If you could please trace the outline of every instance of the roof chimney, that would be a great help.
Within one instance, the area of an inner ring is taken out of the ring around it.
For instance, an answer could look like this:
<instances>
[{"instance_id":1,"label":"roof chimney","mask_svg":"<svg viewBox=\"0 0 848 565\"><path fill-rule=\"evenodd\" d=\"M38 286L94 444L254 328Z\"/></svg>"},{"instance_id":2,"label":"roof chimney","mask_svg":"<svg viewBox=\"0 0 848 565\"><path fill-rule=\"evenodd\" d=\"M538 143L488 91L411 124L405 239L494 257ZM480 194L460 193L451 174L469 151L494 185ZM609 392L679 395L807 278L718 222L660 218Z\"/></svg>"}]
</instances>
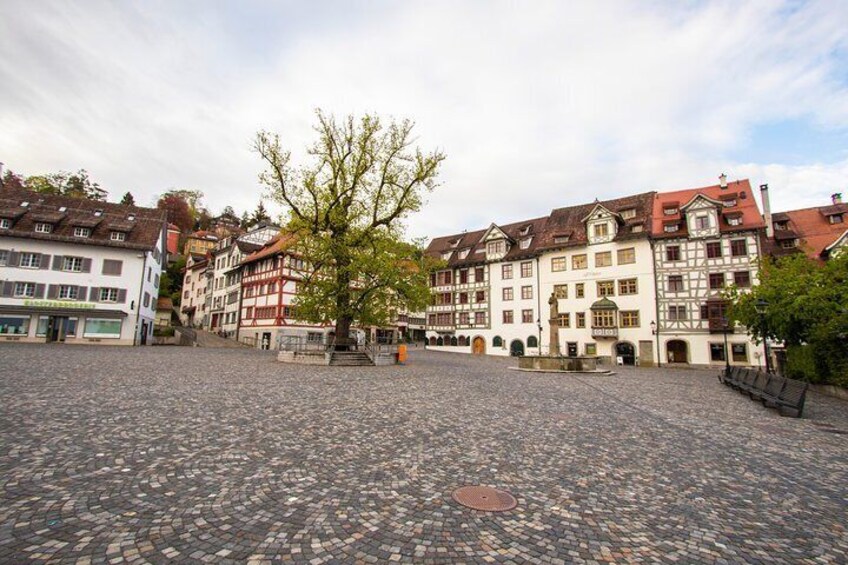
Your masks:
<instances>
[{"instance_id":1,"label":"roof chimney","mask_svg":"<svg viewBox=\"0 0 848 565\"><path fill-rule=\"evenodd\" d=\"M727 175L723 173L719 176L720 185L719 185L721 189L725 189L728 187L727 182Z\"/></svg>"},{"instance_id":2,"label":"roof chimney","mask_svg":"<svg viewBox=\"0 0 848 565\"><path fill-rule=\"evenodd\" d=\"M840 193L835 193L831 195L832 201L834 205L843 203L842 202L842 194ZM0 170L2 167L2 163L0 163Z\"/></svg>"},{"instance_id":3,"label":"roof chimney","mask_svg":"<svg viewBox=\"0 0 848 565\"><path fill-rule=\"evenodd\" d=\"M766 226L766 236L770 238L774 235L772 218L770 210L770 206L768 188L768 184L761 184L760 187L761 195L763 206L763 215Z\"/></svg>"}]
</instances>

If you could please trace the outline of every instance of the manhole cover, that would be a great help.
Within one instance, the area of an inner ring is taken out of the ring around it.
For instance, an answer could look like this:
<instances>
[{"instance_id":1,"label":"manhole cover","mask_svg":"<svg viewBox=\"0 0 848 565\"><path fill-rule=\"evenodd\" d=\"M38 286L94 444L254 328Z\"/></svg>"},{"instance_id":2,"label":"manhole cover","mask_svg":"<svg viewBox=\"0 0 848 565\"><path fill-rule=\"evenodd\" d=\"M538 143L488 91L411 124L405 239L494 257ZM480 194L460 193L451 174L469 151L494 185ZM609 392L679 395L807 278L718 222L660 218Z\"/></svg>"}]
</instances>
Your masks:
<instances>
[{"instance_id":1,"label":"manhole cover","mask_svg":"<svg viewBox=\"0 0 848 565\"><path fill-rule=\"evenodd\" d=\"M517 506L517 500L508 492L485 486L465 486L454 490L451 497L458 503L469 508L482 511L498 512L510 510Z\"/></svg>"}]
</instances>

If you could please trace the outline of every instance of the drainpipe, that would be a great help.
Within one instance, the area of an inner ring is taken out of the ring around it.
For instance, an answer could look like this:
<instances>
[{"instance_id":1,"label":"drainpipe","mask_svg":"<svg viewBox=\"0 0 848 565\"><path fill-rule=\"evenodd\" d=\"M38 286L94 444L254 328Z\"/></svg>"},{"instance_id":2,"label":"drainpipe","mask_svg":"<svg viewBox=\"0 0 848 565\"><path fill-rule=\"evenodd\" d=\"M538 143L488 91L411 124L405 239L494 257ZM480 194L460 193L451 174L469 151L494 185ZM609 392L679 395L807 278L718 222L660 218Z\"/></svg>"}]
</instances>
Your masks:
<instances>
[{"instance_id":1,"label":"drainpipe","mask_svg":"<svg viewBox=\"0 0 848 565\"><path fill-rule=\"evenodd\" d=\"M661 365L660 329L661 326L660 317L659 290L661 281L658 281L656 267L657 260L656 253L655 243L652 239L649 243L651 248L652 266L653 275L655 286L654 300L656 321L656 330L655 339L657 350L657 355L656 360L658 369Z\"/></svg>"},{"instance_id":2,"label":"drainpipe","mask_svg":"<svg viewBox=\"0 0 848 565\"><path fill-rule=\"evenodd\" d=\"M141 282L139 291L138 300L136 304L135 327L133 339L133 346L137 345L138 337L138 331L140 324L140 311L142 304L142 298L144 287L145 274L147 270L147 253L145 250L143 257L143 266L141 276Z\"/></svg>"},{"instance_id":3,"label":"drainpipe","mask_svg":"<svg viewBox=\"0 0 848 565\"><path fill-rule=\"evenodd\" d=\"M539 329L539 334L538 353L541 357L542 353L542 343L541 304L541 295L540 272L540 259L537 255L536 260L537 295L537 317Z\"/></svg>"}]
</instances>

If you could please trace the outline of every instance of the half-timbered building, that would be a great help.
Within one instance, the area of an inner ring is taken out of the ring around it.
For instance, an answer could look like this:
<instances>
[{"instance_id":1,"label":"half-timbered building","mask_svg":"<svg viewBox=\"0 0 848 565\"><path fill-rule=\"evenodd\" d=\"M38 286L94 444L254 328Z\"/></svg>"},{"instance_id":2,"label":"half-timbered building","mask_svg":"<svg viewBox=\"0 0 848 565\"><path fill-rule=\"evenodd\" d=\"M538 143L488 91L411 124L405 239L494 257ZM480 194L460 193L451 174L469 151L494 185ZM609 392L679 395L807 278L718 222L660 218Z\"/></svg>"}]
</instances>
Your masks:
<instances>
[{"instance_id":1,"label":"half-timbered building","mask_svg":"<svg viewBox=\"0 0 848 565\"><path fill-rule=\"evenodd\" d=\"M771 256L778 257L796 253L805 253L808 257L818 260L825 260L838 254L848 248L848 204L843 203L841 193L836 193L831 196L832 201L830 205L775 213L766 219L771 222L771 234L766 243L766 250Z\"/></svg>"},{"instance_id":2,"label":"half-timbered building","mask_svg":"<svg viewBox=\"0 0 848 565\"><path fill-rule=\"evenodd\" d=\"M727 182L723 174L718 185L655 194L651 232L656 283L657 326L655 335L661 362L673 364L724 365L728 359L731 364L757 365L762 363L762 350L749 337L744 328L734 326L728 320L723 292L729 284L744 289L756 284L758 264L765 227L748 180Z\"/></svg>"}]
</instances>

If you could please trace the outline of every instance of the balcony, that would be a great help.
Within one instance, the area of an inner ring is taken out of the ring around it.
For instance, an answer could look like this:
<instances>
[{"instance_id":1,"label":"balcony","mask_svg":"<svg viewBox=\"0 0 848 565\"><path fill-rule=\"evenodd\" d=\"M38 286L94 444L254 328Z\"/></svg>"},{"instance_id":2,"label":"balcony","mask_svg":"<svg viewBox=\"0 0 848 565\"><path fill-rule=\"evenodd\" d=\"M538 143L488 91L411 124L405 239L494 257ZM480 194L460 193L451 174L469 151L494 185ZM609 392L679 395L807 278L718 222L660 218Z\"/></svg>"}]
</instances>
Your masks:
<instances>
[{"instance_id":1,"label":"balcony","mask_svg":"<svg viewBox=\"0 0 848 565\"><path fill-rule=\"evenodd\" d=\"M722 318L709 318L708 323L709 333L715 333L722 334L726 331L730 334L735 333L735 328L733 323L731 321L729 325L726 330L724 325L728 323L726 319Z\"/></svg>"},{"instance_id":2,"label":"balcony","mask_svg":"<svg viewBox=\"0 0 848 565\"><path fill-rule=\"evenodd\" d=\"M593 338L618 338L618 327L592 327L591 334Z\"/></svg>"}]
</instances>

